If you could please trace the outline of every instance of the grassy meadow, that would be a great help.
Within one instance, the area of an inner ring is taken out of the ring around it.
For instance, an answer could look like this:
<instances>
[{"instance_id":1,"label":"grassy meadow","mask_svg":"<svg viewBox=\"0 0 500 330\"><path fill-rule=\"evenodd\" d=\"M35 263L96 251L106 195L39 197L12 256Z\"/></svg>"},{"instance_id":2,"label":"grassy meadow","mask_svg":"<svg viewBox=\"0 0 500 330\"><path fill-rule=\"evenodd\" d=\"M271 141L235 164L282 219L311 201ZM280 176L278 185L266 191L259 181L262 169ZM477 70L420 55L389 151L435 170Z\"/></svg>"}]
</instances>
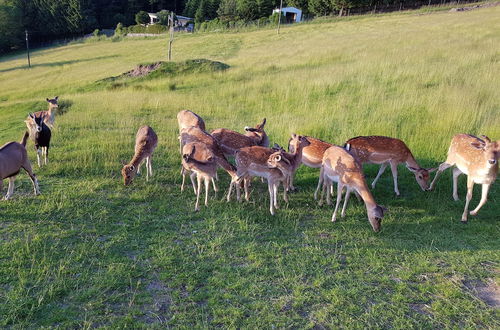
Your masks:
<instances>
[{"instance_id":1,"label":"grassy meadow","mask_svg":"<svg viewBox=\"0 0 500 330\"><path fill-rule=\"evenodd\" d=\"M433 192L421 192L412 174L400 165L399 186L402 196L395 198L390 170L386 171L373 191L376 201L389 209L380 233L373 233L363 204L352 198L345 218L331 224L332 206L318 206L312 197L319 172L302 166L295 177L299 191L291 195L288 205L281 200L276 216L269 215L267 186L254 180L250 203L224 202L229 177L221 171L217 199L211 194L208 207L195 214L193 191L180 192L180 158L178 150L176 112L189 108L203 117L209 129L224 127L239 131L267 117L266 129L272 143L286 144L291 133L306 134L339 144L351 137L361 135L386 135L404 139L422 166L433 167L444 161L452 135L462 132L500 138L500 6L466 12L408 13L359 17L283 27L279 35L271 29L237 33L212 33L175 36L173 55L175 61L202 58L228 63L229 70L174 73L153 79L133 79L123 84L104 84L95 82L130 70L138 64L166 60L167 37L76 44L33 51L30 70L23 54L0 57L0 144L21 139L25 128L23 121L28 112L47 109L45 98L59 95L62 113L56 117L48 167L35 167L42 194L35 198L27 174L18 175L13 199L0 202L0 327L17 329L41 327L184 328L499 328L500 183L493 184L486 206L465 225L460 223L466 188L464 175L459 180L460 203L452 201L451 170L444 174ZM154 178L148 183L139 175L132 186L123 187L120 161L132 159L136 129L143 124L152 125L160 139L153 160ZM365 165L367 178L371 183L379 168ZM28 142L30 160L37 164L32 142ZM471 208L479 202L480 188L476 186Z\"/></svg>"}]
</instances>

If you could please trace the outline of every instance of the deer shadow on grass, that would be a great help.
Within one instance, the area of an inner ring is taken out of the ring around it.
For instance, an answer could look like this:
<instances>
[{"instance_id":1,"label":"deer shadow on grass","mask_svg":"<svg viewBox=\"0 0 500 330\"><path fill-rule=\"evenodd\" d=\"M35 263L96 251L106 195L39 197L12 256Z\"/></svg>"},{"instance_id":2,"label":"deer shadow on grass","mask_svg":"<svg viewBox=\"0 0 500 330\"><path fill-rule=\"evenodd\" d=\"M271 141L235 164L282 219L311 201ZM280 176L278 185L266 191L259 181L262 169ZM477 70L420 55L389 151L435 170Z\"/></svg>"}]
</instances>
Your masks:
<instances>
[{"instance_id":1,"label":"deer shadow on grass","mask_svg":"<svg viewBox=\"0 0 500 330\"><path fill-rule=\"evenodd\" d=\"M74 60L59 61L55 62L37 63L33 63L31 64L31 68L43 67L57 67L65 65L88 62L119 57L121 55L108 55L106 56L100 56L91 58L87 58ZM0 73L2 73L23 69L29 69L28 65L22 65L18 66L4 69L0 69ZM34 59L35 59L36 62L36 56Z\"/></svg>"}]
</instances>

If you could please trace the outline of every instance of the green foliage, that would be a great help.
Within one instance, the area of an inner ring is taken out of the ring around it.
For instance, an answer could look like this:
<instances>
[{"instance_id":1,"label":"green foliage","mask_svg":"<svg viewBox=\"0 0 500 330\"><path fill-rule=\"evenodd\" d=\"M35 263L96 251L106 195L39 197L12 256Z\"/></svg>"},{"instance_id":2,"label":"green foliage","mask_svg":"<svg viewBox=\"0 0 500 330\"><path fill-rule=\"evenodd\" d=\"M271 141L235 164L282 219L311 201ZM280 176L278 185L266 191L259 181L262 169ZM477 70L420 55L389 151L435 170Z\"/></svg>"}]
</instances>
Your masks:
<instances>
[{"instance_id":1,"label":"green foliage","mask_svg":"<svg viewBox=\"0 0 500 330\"><path fill-rule=\"evenodd\" d=\"M138 24L146 25L146 24L150 23L150 18L147 12L143 11L139 11L135 16L135 22Z\"/></svg>"},{"instance_id":2,"label":"green foliage","mask_svg":"<svg viewBox=\"0 0 500 330\"><path fill-rule=\"evenodd\" d=\"M23 31L21 21L22 14L20 8L16 6L15 1L8 1L0 0L0 54L10 50L14 47L20 47L23 42Z\"/></svg>"},{"instance_id":3,"label":"green foliage","mask_svg":"<svg viewBox=\"0 0 500 330\"><path fill-rule=\"evenodd\" d=\"M127 32L130 33L144 33L159 34L164 33L168 31L168 27L163 25L155 24L153 25L146 25L148 26L140 25L135 25L127 27Z\"/></svg>"},{"instance_id":4,"label":"green foliage","mask_svg":"<svg viewBox=\"0 0 500 330\"><path fill-rule=\"evenodd\" d=\"M163 10L157 13L156 14L158 18L158 24L159 24L167 26L169 25L169 18L170 12L166 10ZM175 14L174 16L174 21L175 19Z\"/></svg>"},{"instance_id":5,"label":"green foliage","mask_svg":"<svg viewBox=\"0 0 500 330\"><path fill-rule=\"evenodd\" d=\"M114 35L120 37L125 35L126 33L126 27L125 29L122 23L118 23L115 29L115 31Z\"/></svg>"}]
</instances>

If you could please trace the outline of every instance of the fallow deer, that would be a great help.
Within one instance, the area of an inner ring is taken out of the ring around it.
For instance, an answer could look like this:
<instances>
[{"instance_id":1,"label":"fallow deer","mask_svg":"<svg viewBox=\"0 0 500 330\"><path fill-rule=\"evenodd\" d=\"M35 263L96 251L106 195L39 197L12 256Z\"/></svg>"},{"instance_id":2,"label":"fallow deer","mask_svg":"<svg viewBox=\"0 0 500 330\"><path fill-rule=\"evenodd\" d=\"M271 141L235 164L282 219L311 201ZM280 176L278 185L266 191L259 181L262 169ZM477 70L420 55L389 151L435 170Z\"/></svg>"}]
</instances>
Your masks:
<instances>
[{"instance_id":1,"label":"fallow deer","mask_svg":"<svg viewBox=\"0 0 500 330\"><path fill-rule=\"evenodd\" d=\"M38 182L36 176L33 172L25 146L29 135L27 132L23 137L21 143L13 142L7 143L0 148L0 194L3 187L3 180L7 178L9 179L8 191L4 198L6 201L12 196L14 189L14 185L15 179L21 168L27 172L33 184L35 196L40 194Z\"/></svg>"},{"instance_id":2,"label":"fallow deer","mask_svg":"<svg viewBox=\"0 0 500 330\"><path fill-rule=\"evenodd\" d=\"M51 135L51 131L49 127L45 124L44 120L46 115L43 114L37 118L34 114L30 113L28 117L29 119L29 127L32 129L28 132L26 132L34 142L35 149L37 153L37 158L38 166L41 167L42 165L41 156L44 156L44 165L48 165L48 152L50 145Z\"/></svg>"},{"instance_id":3,"label":"fallow deer","mask_svg":"<svg viewBox=\"0 0 500 330\"><path fill-rule=\"evenodd\" d=\"M152 155L157 145L158 141L157 135L150 126L145 125L140 127L136 135L135 148L135 152L132 160L128 163L122 162L124 166L121 171L124 180L124 184L127 185L131 184L136 174L140 174L140 168L144 161L146 164L146 181L148 181L149 177L153 175L152 166Z\"/></svg>"},{"instance_id":4,"label":"fallow deer","mask_svg":"<svg viewBox=\"0 0 500 330\"><path fill-rule=\"evenodd\" d=\"M377 175L372 183L372 189L374 189L377 181L385 170L388 164L390 165L393 177L394 185L394 190L397 196L400 196L397 179L398 171L398 164L405 163L408 170L414 174L417 182L423 191L427 190L429 186L429 174L436 170L436 168L429 169L421 168L404 142L398 139L384 136L360 136L348 140L345 144L344 147L359 160L361 164L369 163L376 164L382 164Z\"/></svg>"},{"instance_id":5,"label":"fallow deer","mask_svg":"<svg viewBox=\"0 0 500 330\"><path fill-rule=\"evenodd\" d=\"M313 137L305 136L305 138L310 144L302 149L302 164L312 168L320 168L320 173L317 187L314 194L314 199L317 200L320 189L323 183L322 166L322 162L323 156L325 151L334 144L329 143ZM288 148L289 148L289 152L294 152L294 146L290 142L293 140L290 140Z\"/></svg>"},{"instance_id":6,"label":"fallow deer","mask_svg":"<svg viewBox=\"0 0 500 330\"><path fill-rule=\"evenodd\" d=\"M280 155L274 160L283 162L283 166L288 166L288 168L284 171L277 168L271 168L269 164L270 157L276 152L272 149L259 146L254 146L250 147L245 147L238 150L236 152L235 158L237 166L237 173L239 178L244 180L245 198L248 202L249 197L248 188L249 179L253 176L264 177L268 182L268 187L270 198L270 211L271 215L275 215L275 211L278 207L277 197L279 185L281 181L285 185L287 175L283 173L289 173L291 170L291 166L286 158ZM239 199L239 185L235 182L231 182L228 195L228 201L232 190L232 186L236 186L238 201ZM285 188L284 193L284 200L288 201Z\"/></svg>"},{"instance_id":7,"label":"fallow deer","mask_svg":"<svg viewBox=\"0 0 500 330\"><path fill-rule=\"evenodd\" d=\"M58 96L52 99L47 98L45 99L48 103L48 110L46 111L39 111L32 113L36 117L40 117L44 116L44 120L45 124L49 126L51 128L53 128L55 119L55 115L57 111L58 107ZM28 128L28 130L31 130L29 116L25 121L26 124Z\"/></svg>"},{"instance_id":8,"label":"fallow deer","mask_svg":"<svg viewBox=\"0 0 500 330\"><path fill-rule=\"evenodd\" d=\"M295 188L293 185L293 181L295 173L302 162L303 154L304 149L312 144L307 140L307 137L298 135L296 134L292 134L289 143L289 148L290 152L285 152L281 154L288 160L292 167L292 170L286 181L286 189L295 190Z\"/></svg>"},{"instance_id":9,"label":"fallow deer","mask_svg":"<svg viewBox=\"0 0 500 330\"><path fill-rule=\"evenodd\" d=\"M180 135L182 130L186 128L193 127L197 127L204 131L206 130L204 120L198 115L190 110L182 110L178 112L177 117L179 128L179 135ZM180 151L182 154L182 144L180 147ZM179 137L179 142L180 140L180 136Z\"/></svg>"},{"instance_id":10,"label":"fallow deer","mask_svg":"<svg viewBox=\"0 0 500 330\"><path fill-rule=\"evenodd\" d=\"M217 168L216 158L209 148L205 144L198 142L193 142L183 145L183 154L182 165L185 170L191 172L191 180L195 189L196 197L195 211L199 211L199 201L201 190L202 180L205 184L205 206L208 206L208 197L210 181L212 181L215 193L217 192L214 180ZM195 175L197 178L197 185L195 188L194 179ZM183 185L184 183L184 177L183 179Z\"/></svg>"},{"instance_id":11,"label":"fallow deer","mask_svg":"<svg viewBox=\"0 0 500 330\"><path fill-rule=\"evenodd\" d=\"M219 147L216 140L209 134L200 128L198 127L189 127L182 130L180 138L182 147L187 144L191 142L199 142L204 144L213 154L215 158L216 163L220 166L231 176L232 180L236 180L237 178L236 168L231 164L228 161Z\"/></svg>"},{"instance_id":12,"label":"fallow deer","mask_svg":"<svg viewBox=\"0 0 500 330\"><path fill-rule=\"evenodd\" d=\"M459 201L457 184L458 178L461 174L467 174L467 192L465 206L461 221L467 222L468 207L472 196L474 183L482 184L482 192L481 199L478 206L469 214L475 216L483 205L486 203L490 186L496 179L499 167L498 162L500 155L500 140L492 142L487 136L481 136L481 138L472 135L462 134L458 134L453 137L450 145L446 161L440 165L429 190L434 189L437 179L441 173L449 167L456 166L453 170L453 197L455 201Z\"/></svg>"},{"instance_id":13,"label":"fallow deer","mask_svg":"<svg viewBox=\"0 0 500 330\"><path fill-rule=\"evenodd\" d=\"M333 146L325 151L322 163L322 172L324 176L324 180L330 180L338 183L337 188L337 199L335 209L332 216L332 221L336 221L337 211L342 198L342 191L345 186L347 189L345 199L341 213L341 217L345 217L345 211L351 191L356 191L361 197L365 203L369 221L374 231L379 232L381 225L381 221L386 210L384 207L377 205L370 190L366 182L361 164L348 152L344 148L337 146Z\"/></svg>"},{"instance_id":14,"label":"fallow deer","mask_svg":"<svg viewBox=\"0 0 500 330\"><path fill-rule=\"evenodd\" d=\"M243 134L227 129L222 128L211 131L211 134L217 142L226 156L234 156L236 151L244 147L257 146L269 147L269 140L265 131L264 130L266 119L264 118L262 122L253 128L248 126L244 128L246 132Z\"/></svg>"}]
</instances>

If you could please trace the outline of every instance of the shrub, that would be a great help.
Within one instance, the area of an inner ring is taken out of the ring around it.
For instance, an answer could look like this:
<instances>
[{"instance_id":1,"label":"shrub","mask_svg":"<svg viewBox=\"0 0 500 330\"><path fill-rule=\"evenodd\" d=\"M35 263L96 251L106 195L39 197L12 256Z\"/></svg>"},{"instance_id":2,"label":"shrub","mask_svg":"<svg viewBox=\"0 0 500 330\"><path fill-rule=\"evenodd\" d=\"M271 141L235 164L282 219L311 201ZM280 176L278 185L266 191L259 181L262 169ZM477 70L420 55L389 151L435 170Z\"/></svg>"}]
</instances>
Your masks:
<instances>
[{"instance_id":1,"label":"shrub","mask_svg":"<svg viewBox=\"0 0 500 330\"><path fill-rule=\"evenodd\" d=\"M143 11L139 11L135 16L135 20L137 24L141 24L144 25L149 23L150 22L150 18L147 12Z\"/></svg>"},{"instance_id":2,"label":"shrub","mask_svg":"<svg viewBox=\"0 0 500 330\"><path fill-rule=\"evenodd\" d=\"M98 37L99 35L99 29L95 29L92 34L93 34L94 37Z\"/></svg>"},{"instance_id":3,"label":"shrub","mask_svg":"<svg viewBox=\"0 0 500 330\"><path fill-rule=\"evenodd\" d=\"M115 29L114 37L115 36L120 37L126 34L126 28L124 28L122 23L118 23Z\"/></svg>"}]
</instances>

